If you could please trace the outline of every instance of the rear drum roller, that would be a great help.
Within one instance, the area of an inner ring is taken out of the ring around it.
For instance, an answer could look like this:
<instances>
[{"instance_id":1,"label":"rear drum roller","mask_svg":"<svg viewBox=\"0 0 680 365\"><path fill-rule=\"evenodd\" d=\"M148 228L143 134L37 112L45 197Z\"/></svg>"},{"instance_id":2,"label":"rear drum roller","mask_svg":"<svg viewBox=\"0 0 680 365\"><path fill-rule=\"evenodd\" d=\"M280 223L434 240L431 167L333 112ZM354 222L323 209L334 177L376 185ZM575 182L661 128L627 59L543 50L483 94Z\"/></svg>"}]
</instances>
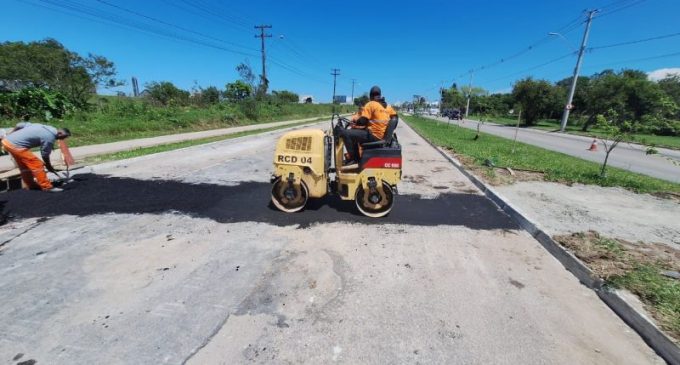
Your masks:
<instances>
[{"instance_id":1,"label":"rear drum roller","mask_svg":"<svg viewBox=\"0 0 680 365\"><path fill-rule=\"evenodd\" d=\"M390 185L385 182L382 182L382 189L374 188L366 192L361 185L357 190L355 201L357 207L362 214L371 217L382 217L388 214L392 209L394 202L394 195L393 190Z\"/></svg>"},{"instance_id":2,"label":"rear drum roller","mask_svg":"<svg viewBox=\"0 0 680 365\"><path fill-rule=\"evenodd\" d=\"M308 190L304 182L300 181L300 184L294 184L279 178L274 183L272 187L271 200L274 205L280 210L289 213L297 212L303 209L308 199Z\"/></svg>"}]
</instances>

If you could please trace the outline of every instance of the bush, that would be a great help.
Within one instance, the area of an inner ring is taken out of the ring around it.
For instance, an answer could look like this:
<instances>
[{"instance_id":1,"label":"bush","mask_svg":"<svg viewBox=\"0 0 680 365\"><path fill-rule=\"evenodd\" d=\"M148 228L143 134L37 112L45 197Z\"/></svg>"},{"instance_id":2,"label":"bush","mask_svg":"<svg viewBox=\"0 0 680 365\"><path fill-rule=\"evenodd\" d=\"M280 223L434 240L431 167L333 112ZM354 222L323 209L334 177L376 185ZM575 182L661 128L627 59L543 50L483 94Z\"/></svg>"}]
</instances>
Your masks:
<instances>
[{"instance_id":1,"label":"bush","mask_svg":"<svg viewBox=\"0 0 680 365\"><path fill-rule=\"evenodd\" d=\"M151 99L163 105L178 106L187 105L189 100L189 92L178 88L170 82L164 81L162 82L152 82L146 85L147 90Z\"/></svg>"},{"instance_id":2,"label":"bush","mask_svg":"<svg viewBox=\"0 0 680 365\"><path fill-rule=\"evenodd\" d=\"M672 121L664 119L657 118L649 116L643 116L639 125L639 131L643 133L664 136L680 136L680 121Z\"/></svg>"},{"instance_id":3,"label":"bush","mask_svg":"<svg viewBox=\"0 0 680 365\"><path fill-rule=\"evenodd\" d=\"M49 120L53 118L62 118L68 113L74 110L74 106L69 102L65 96L58 92L40 88L28 87L15 92L0 94L0 115L7 118L14 119L21 118L25 116L42 120Z\"/></svg>"},{"instance_id":4,"label":"bush","mask_svg":"<svg viewBox=\"0 0 680 365\"><path fill-rule=\"evenodd\" d=\"M299 95L295 93L286 90L282 90L280 91L274 91L272 92L274 100L278 102L287 103L297 103L299 100Z\"/></svg>"}]
</instances>

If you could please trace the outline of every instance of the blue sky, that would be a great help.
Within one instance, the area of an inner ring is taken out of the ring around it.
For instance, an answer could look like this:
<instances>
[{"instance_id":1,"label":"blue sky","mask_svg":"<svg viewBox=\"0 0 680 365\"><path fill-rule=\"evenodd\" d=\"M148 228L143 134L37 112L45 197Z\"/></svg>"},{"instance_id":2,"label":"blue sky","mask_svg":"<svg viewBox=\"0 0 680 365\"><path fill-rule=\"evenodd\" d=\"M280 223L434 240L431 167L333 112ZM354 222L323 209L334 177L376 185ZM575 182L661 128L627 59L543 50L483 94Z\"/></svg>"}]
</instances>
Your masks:
<instances>
[{"instance_id":1,"label":"blue sky","mask_svg":"<svg viewBox=\"0 0 680 365\"><path fill-rule=\"evenodd\" d=\"M247 61L259 74L261 63L254 24L272 24L272 38L267 38L268 75L272 89L285 89L314 96L318 101L330 100L332 92L331 68L339 68L337 94L351 95L351 79L356 79L355 96L367 91L374 84L380 85L389 102L408 100L416 93L435 99L441 85L468 85L470 69L476 69L473 84L493 92L508 92L517 79L527 76L555 81L571 75L577 57L568 54L577 47L583 34L584 9L602 8L604 12L593 21L589 45L594 47L680 32L680 0L564 0L372 1L348 1L338 2L303 0L274 1L158 0L0 0L2 4L0 41L31 41L51 37L61 42L68 48L82 54L93 53L106 56L116 64L120 78L128 80L135 75L142 85L150 81L167 80L189 90L195 85L220 87L236 79L235 65ZM590 51L586 54L582 74L588 75L605 69L637 68L648 72L664 68L680 68L680 55L657 58L652 57L680 52L680 35L660 40ZM89 9L112 19L143 27L142 31L64 9L68 5ZM176 39L178 37L213 45L217 48ZM514 58L507 58L537 43L535 47ZM175 39L150 33L149 29L171 35ZM560 30L566 39L546 35ZM535 67L561 57L566 57L541 67ZM130 92L130 81L122 90ZM141 14L135 15L120 8Z\"/></svg>"}]
</instances>

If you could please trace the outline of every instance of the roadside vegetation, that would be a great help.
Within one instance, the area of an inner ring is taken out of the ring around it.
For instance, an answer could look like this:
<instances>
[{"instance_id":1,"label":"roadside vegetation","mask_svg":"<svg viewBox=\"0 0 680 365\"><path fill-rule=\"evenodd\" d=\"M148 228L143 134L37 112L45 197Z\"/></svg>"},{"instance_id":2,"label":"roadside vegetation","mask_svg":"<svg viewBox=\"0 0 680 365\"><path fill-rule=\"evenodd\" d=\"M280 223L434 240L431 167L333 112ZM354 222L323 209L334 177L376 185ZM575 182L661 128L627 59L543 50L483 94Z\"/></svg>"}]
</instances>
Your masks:
<instances>
[{"instance_id":1,"label":"roadside vegetation","mask_svg":"<svg viewBox=\"0 0 680 365\"><path fill-rule=\"evenodd\" d=\"M680 148L680 76L670 76L658 81L649 80L646 73L639 70L626 69L621 71L607 70L588 76L579 77L567 128L568 132L602 138L606 137L598 126L598 116L605 118L625 133L629 141L660 147ZM558 130L572 78L566 78L555 83L545 80L537 80L530 77L516 81L511 92L491 94L480 87L459 87L455 84L448 88L441 90L440 109L444 114L447 110L458 109L464 113L467 99L470 95L470 108L469 115L478 120L498 122L504 124L515 125L519 116L521 126L553 130ZM401 108L422 109L427 107L425 99L420 98L412 102L403 104Z\"/></svg>"},{"instance_id":2,"label":"roadside vegetation","mask_svg":"<svg viewBox=\"0 0 680 365\"><path fill-rule=\"evenodd\" d=\"M449 124L438 122L431 119L415 116L404 117L415 130L435 144L453 151L466 166L478 172L490 182L501 182L511 180L507 168L532 179L559 182L570 184L574 183L591 184L608 187L619 186L640 193L669 193L677 196L680 192L680 185L670 182L616 168L608 167L606 177L601 177L602 166L596 163L522 143L483 133Z\"/></svg>"},{"instance_id":3,"label":"roadside vegetation","mask_svg":"<svg viewBox=\"0 0 680 365\"><path fill-rule=\"evenodd\" d=\"M680 267L680 252L664 244L631 243L623 240L602 237L598 233L592 231L583 233L578 233L554 237L557 241L571 251L608 285L615 288L623 288L638 296L663 330L672 336L676 341L680 340L680 282L678 278Z\"/></svg>"},{"instance_id":4,"label":"roadside vegetation","mask_svg":"<svg viewBox=\"0 0 680 365\"><path fill-rule=\"evenodd\" d=\"M671 136L657 135L645 133L637 133L633 132L627 141L632 143L674 149L680 149L680 136ZM472 114L469 119L494 123L513 127L517 125L517 117L483 115L479 114ZM565 129L567 133L601 139L602 138L607 138L607 132L596 126L590 128L585 133L580 126L569 124ZM530 128L553 132L560 130L560 121L556 119L540 119L534 125L529 127ZM520 124L520 128L527 128L525 124Z\"/></svg>"},{"instance_id":5,"label":"roadside vegetation","mask_svg":"<svg viewBox=\"0 0 680 365\"><path fill-rule=\"evenodd\" d=\"M258 81L247 62L235 66L240 78L226 84L223 89L214 86L204 87L196 86L190 91L180 89L169 81L149 82L139 96L98 96L93 91L121 86L124 82L117 79L115 65L104 57L95 55L82 56L67 49L56 40L48 39L36 42L0 42L0 127L13 127L21 118L69 128L73 134L69 141L72 146L103 143L162 135L329 115L334 111L343 113L355 109L351 106L326 104L298 103L299 95L287 90L268 91L267 82Z\"/></svg>"},{"instance_id":6,"label":"roadside vegetation","mask_svg":"<svg viewBox=\"0 0 680 365\"><path fill-rule=\"evenodd\" d=\"M159 153L210 143L237 138L262 133L309 124L309 122L301 122L277 127L255 129L255 130L239 132L231 134L192 140L185 141L135 149L131 150L99 155L91 157L85 159L84 163L88 165L109 161L133 158L151 154Z\"/></svg>"}]
</instances>

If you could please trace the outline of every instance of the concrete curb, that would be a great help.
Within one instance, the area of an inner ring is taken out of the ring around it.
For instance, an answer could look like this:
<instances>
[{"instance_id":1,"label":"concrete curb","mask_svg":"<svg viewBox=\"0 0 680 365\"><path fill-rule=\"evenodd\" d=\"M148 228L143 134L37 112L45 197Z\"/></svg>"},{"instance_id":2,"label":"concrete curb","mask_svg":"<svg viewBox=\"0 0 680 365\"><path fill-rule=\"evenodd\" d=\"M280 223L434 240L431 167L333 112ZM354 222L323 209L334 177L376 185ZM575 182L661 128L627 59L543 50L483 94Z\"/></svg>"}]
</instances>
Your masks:
<instances>
[{"instance_id":1,"label":"concrete curb","mask_svg":"<svg viewBox=\"0 0 680 365\"><path fill-rule=\"evenodd\" d=\"M611 309L629 326L638 333L647 344L660 356L670 364L680 364L680 348L649 319L646 314L639 311L628 303L618 291L604 285L604 281L596 276L583 262L556 242L535 223L510 204L507 200L473 174L466 170L462 164L442 149L435 145L417 131L411 128L417 134L438 151L491 200L502 210L517 222L520 227L529 233L552 255L584 285L595 291L600 299Z\"/></svg>"}]
</instances>

